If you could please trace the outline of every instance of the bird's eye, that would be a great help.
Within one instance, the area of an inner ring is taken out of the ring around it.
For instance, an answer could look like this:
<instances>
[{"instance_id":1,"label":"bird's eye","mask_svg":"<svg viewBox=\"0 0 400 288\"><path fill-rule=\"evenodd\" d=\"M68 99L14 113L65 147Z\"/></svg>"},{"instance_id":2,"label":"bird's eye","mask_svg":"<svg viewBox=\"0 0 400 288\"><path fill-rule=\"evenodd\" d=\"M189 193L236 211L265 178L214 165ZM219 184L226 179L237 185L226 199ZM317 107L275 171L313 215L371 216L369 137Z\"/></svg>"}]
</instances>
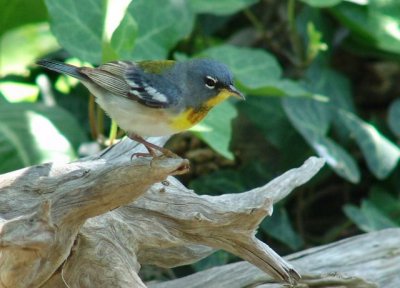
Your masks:
<instances>
[{"instance_id":1,"label":"bird's eye","mask_svg":"<svg viewBox=\"0 0 400 288\"><path fill-rule=\"evenodd\" d=\"M205 86L210 89L214 89L217 83L217 80L214 78L210 76L206 76L205 81Z\"/></svg>"}]
</instances>

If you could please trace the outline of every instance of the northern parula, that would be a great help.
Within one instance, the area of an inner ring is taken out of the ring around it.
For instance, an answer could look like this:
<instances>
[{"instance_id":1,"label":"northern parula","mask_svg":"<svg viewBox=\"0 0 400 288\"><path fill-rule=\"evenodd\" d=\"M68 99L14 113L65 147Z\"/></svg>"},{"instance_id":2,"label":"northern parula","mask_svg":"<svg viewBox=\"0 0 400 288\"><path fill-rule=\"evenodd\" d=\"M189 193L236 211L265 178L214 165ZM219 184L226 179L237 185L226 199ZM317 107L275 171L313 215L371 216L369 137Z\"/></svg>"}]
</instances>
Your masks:
<instances>
[{"instance_id":1,"label":"northern parula","mask_svg":"<svg viewBox=\"0 0 400 288\"><path fill-rule=\"evenodd\" d=\"M227 66L219 62L208 59L196 59L180 62L167 60L134 62L126 61L118 61L106 63L96 68L79 67L52 60L43 59L38 61L37 64L51 70L71 76L80 80L95 97L96 101L119 126L127 132L128 137L143 144L152 156L156 156L153 148L167 155L171 155L171 151L146 141L143 137L171 135L188 129L196 124L204 118L211 108L231 96L244 99L243 95L233 86L233 77Z\"/></svg>"}]
</instances>

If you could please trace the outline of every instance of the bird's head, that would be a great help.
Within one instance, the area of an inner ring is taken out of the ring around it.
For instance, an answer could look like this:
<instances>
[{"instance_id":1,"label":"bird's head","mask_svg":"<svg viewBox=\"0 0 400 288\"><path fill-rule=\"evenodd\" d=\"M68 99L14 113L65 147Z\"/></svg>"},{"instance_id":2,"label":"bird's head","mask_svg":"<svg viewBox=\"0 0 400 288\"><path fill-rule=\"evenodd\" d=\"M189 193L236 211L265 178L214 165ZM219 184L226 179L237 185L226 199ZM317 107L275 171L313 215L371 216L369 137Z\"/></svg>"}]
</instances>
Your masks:
<instances>
[{"instance_id":1,"label":"bird's head","mask_svg":"<svg viewBox=\"0 0 400 288\"><path fill-rule=\"evenodd\" d=\"M244 100L245 98L243 94L237 90L233 83L233 77L227 66L214 60L206 59L196 59L185 62L187 66L187 73L186 77L187 89L190 94L195 97L191 97L189 105L193 107L206 107L211 108L229 97L235 97Z\"/></svg>"}]
</instances>

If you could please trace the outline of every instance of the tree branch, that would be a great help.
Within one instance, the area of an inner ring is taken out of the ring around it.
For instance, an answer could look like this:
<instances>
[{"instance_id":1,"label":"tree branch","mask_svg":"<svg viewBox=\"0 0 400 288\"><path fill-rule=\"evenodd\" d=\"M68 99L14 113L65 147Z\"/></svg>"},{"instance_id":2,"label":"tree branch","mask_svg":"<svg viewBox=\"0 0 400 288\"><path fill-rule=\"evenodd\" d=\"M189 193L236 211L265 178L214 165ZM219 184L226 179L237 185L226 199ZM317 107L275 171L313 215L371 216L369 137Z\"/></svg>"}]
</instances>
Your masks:
<instances>
[{"instance_id":1,"label":"tree branch","mask_svg":"<svg viewBox=\"0 0 400 288\"><path fill-rule=\"evenodd\" d=\"M189 169L187 160L160 157L155 159L143 158L130 160L130 154L141 151L132 148L133 141L125 140L99 157L89 157L73 163L61 165L49 164L30 167L0 176L0 210L2 227L0 234L0 279L3 287L146 287L137 274L142 264L153 264L164 267L172 267L195 262L207 256L217 249L223 249L243 258L279 280L292 283L300 278L296 270L264 243L255 238L255 232L263 218L272 214L272 205L287 195L296 187L306 182L317 173L323 165L323 160L313 157L308 160L299 168L291 170L262 187L239 194L227 194L220 196L200 196L182 186L175 178L168 176L184 173Z\"/></svg>"}]
</instances>

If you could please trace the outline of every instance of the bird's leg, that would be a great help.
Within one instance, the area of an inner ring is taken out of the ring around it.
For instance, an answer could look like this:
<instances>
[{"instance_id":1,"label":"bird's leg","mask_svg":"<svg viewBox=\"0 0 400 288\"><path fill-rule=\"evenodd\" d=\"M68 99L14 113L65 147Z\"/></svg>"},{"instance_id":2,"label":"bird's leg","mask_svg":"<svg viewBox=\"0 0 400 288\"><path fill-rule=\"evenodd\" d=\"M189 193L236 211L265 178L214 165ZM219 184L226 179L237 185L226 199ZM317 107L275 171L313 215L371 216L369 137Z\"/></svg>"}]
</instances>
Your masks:
<instances>
[{"instance_id":1,"label":"bird's leg","mask_svg":"<svg viewBox=\"0 0 400 288\"><path fill-rule=\"evenodd\" d=\"M148 151L150 153L136 153L132 154L131 158L136 157L150 157L148 156L154 157L152 158L157 157L155 150L159 151L164 155L168 157L175 158L180 158L177 155L168 149L159 146L154 144L147 141L142 137L138 135L133 133L129 133L128 136L131 139L144 145Z\"/></svg>"}]
</instances>

